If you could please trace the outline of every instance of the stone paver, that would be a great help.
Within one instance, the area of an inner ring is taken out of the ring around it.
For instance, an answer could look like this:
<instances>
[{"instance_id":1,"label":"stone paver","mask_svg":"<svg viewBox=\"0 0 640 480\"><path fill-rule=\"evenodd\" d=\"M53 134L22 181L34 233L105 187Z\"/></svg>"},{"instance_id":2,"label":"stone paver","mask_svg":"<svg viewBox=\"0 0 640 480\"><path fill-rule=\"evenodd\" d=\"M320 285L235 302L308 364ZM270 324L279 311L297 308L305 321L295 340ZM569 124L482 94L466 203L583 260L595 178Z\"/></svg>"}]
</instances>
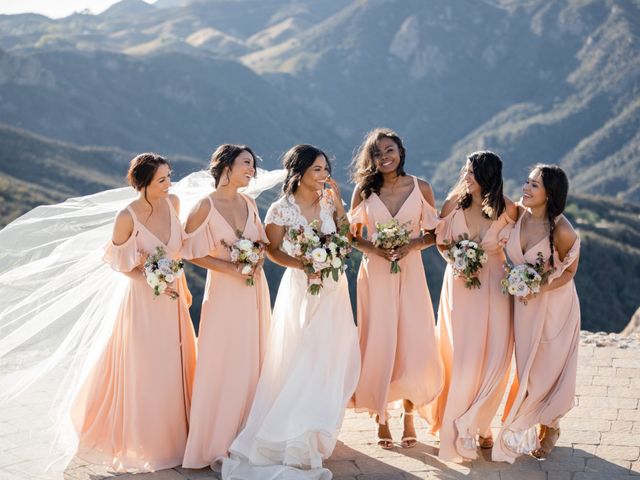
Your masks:
<instances>
[{"instance_id":1,"label":"stone paver","mask_svg":"<svg viewBox=\"0 0 640 480\"><path fill-rule=\"evenodd\" d=\"M561 423L562 434L558 445L550 457L543 462L525 455L512 465L490 462L490 451L481 451L478 460L460 465L438 460L438 439L429 434L423 420L417 420L419 442L414 449L403 449L398 446L386 452L375 445L375 424L368 416L348 410L334 455L325 463L337 480L478 479L489 480L590 480L640 478L640 347L626 342L620 345L602 340L589 341L589 336L583 333L583 343L580 348L576 406ZM48 479L50 475L33 473L33 464L47 452L47 445L38 442L37 424L31 435L23 431L30 413L47 398L46 392L34 392L32 405L14 404L0 412L0 480ZM179 468L148 474L117 474L99 466L89 465L75 458L66 469L64 478L68 480L99 480L115 477L119 480L185 480L218 479L218 474L208 469L192 470ZM399 440L401 435L400 409L395 409L390 422L394 439ZM492 426L498 427L500 419L497 415ZM50 382L52 391L56 382Z\"/></svg>"}]
</instances>

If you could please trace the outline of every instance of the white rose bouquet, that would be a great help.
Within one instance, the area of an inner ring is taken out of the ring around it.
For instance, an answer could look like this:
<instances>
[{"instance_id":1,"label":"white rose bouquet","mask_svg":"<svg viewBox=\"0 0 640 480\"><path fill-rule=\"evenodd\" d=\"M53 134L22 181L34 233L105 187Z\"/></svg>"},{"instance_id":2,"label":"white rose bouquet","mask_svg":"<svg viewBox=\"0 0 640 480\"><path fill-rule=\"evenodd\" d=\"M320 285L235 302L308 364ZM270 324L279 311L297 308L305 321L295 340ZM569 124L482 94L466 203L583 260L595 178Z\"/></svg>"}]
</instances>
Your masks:
<instances>
[{"instance_id":1,"label":"white rose bouquet","mask_svg":"<svg viewBox=\"0 0 640 480\"><path fill-rule=\"evenodd\" d=\"M488 258L484 250L476 241L470 240L466 234L464 236L460 236L457 242L446 242L447 248L445 255L451 262L454 275L465 280L465 287L470 289L481 287L481 283L478 277L478 273L482 267L487 262Z\"/></svg>"},{"instance_id":2,"label":"white rose bouquet","mask_svg":"<svg viewBox=\"0 0 640 480\"><path fill-rule=\"evenodd\" d=\"M239 239L230 245L223 241L221 243L230 250L230 257L232 262L237 265L240 272L244 275L251 275L246 280L246 285L254 287L255 283L253 275L258 264L264 257L266 246L265 242L255 241L239 236Z\"/></svg>"},{"instance_id":3,"label":"white rose bouquet","mask_svg":"<svg viewBox=\"0 0 640 480\"><path fill-rule=\"evenodd\" d=\"M527 263L513 266L507 263L505 265L506 276L501 280L502 292L521 299L524 304L527 305L525 298L532 294L536 294L540 292L541 285L545 283L550 272L544 270L545 262L542 252L538 252L535 264Z\"/></svg>"},{"instance_id":4,"label":"white rose bouquet","mask_svg":"<svg viewBox=\"0 0 640 480\"><path fill-rule=\"evenodd\" d=\"M149 286L153 289L153 294L157 297L164 293L170 284L183 275L184 271L184 264L181 259L173 260L167 258L165 250L162 246L158 246L155 253L147 255L144 265L143 273ZM175 293L170 296L174 300L178 298L178 294Z\"/></svg>"},{"instance_id":5,"label":"white rose bouquet","mask_svg":"<svg viewBox=\"0 0 640 480\"><path fill-rule=\"evenodd\" d=\"M385 223L376 223L376 232L372 234L371 241L375 247L387 250L392 250L407 245L410 241L410 222L400 224L397 219L393 219L389 222ZM391 261L390 273L399 273L401 269L397 260Z\"/></svg>"},{"instance_id":6,"label":"white rose bouquet","mask_svg":"<svg viewBox=\"0 0 640 480\"><path fill-rule=\"evenodd\" d=\"M302 260L306 272L310 274L317 274L317 276L308 277L308 292L313 295L319 295L324 279L330 276L337 282L340 276L347 268L346 261L352 250L351 244L344 232L337 232L329 234L323 234L319 231L318 222L314 221L310 225L293 228L288 230L283 241L283 247L287 253Z\"/></svg>"}]
</instances>

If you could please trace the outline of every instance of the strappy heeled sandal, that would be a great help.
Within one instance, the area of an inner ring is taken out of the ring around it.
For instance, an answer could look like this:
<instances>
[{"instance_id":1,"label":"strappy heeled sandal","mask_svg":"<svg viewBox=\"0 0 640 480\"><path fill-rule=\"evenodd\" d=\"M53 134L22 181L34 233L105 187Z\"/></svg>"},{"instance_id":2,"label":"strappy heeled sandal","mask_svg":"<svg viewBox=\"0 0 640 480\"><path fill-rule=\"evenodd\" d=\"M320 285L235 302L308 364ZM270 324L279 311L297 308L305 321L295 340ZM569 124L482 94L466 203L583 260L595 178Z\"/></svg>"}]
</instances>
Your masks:
<instances>
[{"instance_id":1,"label":"strappy heeled sandal","mask_svg":"<svg viewBox=\"0 0 640 480\"><path fill-rule=\"evenodd\" d=\"M388 427L388 421L384 424L379 424L379 416L376 416L376 421L378 424L378 432L376 436L377 445L383 449L388 450L392 449L394 445L393 440L390 436L388 437L381 437L379 431L380 433L380 425L384 425Z\"/></svg>"},{"instance_id":2,"label":"strappy heeled sandal","mask_svg":"<svg viewBox=\"0 0 640 480\"><path fill-rule=\"evenodd\" d=\"M413 436L407 436L403 435L401 439L401 448L410 448L414 447L417 443L417 437ZM404 425L404 421L405 417L413 417L414 412L408 412L404 411L402 417ZM403 426L403 430L407 428Z\"/></svg>"},{"instance_id":3,"label":"strappy heeled sandal","mask_svg":"<svg viewBox=\"0 0 640 480\"><path fill-rule=\"evenodd\" d=\"M541 459L546 458L550 454L558 440L560 435L560 428L555 428L543 425L541 425L540 432L540 443L541 447L531 452L531 455L536 458Z\"/></svg>"}]
</instances>

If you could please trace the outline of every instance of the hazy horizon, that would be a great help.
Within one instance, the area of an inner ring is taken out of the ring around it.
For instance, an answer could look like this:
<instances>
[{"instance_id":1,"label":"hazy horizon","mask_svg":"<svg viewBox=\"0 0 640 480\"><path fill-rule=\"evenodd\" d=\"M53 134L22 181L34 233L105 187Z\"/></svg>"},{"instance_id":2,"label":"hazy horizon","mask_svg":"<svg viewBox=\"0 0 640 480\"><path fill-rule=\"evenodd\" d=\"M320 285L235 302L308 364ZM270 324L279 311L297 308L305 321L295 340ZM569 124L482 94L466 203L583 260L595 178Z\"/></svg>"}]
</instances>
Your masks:
<instances>
[{"instance_id":1,"label":"hazy horizon","mask_svg":"<svg viewBox=\"0 0 640 480\"><path fill-rule=\"evenodd\" d=\"M120 0L66 0L59 2L52 2L49 0L23 0L19 2L3 0L0 3L0 14L11 14L34 13L44 15L53 19L61 18L86 10L95 15L101 13ZM151 4L157 0L143 0Z\"/></svg>"}]
</instances>

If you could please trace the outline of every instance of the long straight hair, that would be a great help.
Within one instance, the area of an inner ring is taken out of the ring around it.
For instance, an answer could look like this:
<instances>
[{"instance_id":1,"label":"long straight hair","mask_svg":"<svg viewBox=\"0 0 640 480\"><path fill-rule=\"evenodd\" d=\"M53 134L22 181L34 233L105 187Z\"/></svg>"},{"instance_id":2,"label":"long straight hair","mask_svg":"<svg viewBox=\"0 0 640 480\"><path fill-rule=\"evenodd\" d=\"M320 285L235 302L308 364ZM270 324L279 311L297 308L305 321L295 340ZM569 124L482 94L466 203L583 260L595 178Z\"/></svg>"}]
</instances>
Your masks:
<instances>
[{"instance_id":1,"label":"long straight hair","mask_svg":"<svg viewBox=\"0 0 640 480\"><path fill-rule=\"evenodd\" d=\"M552 268L554 267L554 235L556 223L556 218L563 213L566 205L569 187L568 179L564 171L558 165L538 164L532 170L532 172L538 170L547 196L546 207L547 220L549 224L549 243L551 255L549 260Z\"/></svg>"}]
</instances>

